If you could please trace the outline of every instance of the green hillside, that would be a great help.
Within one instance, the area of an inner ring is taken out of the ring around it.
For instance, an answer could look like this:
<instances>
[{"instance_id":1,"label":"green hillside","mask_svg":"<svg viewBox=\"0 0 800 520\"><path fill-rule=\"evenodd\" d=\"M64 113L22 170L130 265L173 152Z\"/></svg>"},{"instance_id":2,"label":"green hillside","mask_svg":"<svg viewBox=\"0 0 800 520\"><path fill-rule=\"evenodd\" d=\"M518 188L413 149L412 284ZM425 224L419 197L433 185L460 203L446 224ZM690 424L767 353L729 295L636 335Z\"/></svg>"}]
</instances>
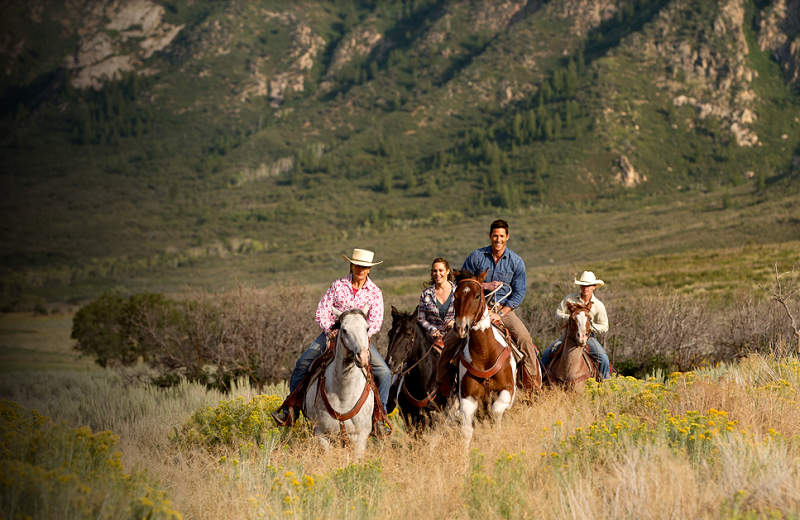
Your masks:
<instances>
[{"instance_id":1,"label":"green hillside","mask_svg":"<svg viewBox=\"0 0 800 520\"><path fill-rule=\"evenodd\" d=\"M20 308L39 298L89 297L106 288L172 287L180 283L231 284L237 277L267 280L291 271L319 281L337 267L338 254L361 244L383 251L389 266L425 263L437 253L459 258L480 244L490 218L508 216L528 264L566 263L588 251L600 261L705 248L788 241L800 237L798 169L800 165L800 95L798 91L797 6L765 1L567 0L513 2L428 0L281 2L110 2L86 0L81 2L7 3L1 7L0 79L0 304Z\"/></svg>"}]
</instances>

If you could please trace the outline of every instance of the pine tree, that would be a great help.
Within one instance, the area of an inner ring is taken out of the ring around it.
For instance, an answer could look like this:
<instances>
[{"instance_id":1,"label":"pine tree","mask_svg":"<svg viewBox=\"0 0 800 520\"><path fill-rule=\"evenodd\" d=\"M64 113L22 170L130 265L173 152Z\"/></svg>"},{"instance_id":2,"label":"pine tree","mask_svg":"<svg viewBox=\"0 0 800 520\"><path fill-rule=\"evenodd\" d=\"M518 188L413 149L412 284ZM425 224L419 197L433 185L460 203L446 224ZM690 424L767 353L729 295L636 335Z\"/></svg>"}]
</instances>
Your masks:
<instances>
[{"instance_id":1,"label":"pine tree","mask_svg":"<svg viewBox=\"0 0 800 520\"><path fill-rule=\"evenodd\" d=\"M524 141L523 124L523 120L521 115L518 112L513 119L513 133L514 139L517 143L521 143Z\"/></svg>"}]
</instances>

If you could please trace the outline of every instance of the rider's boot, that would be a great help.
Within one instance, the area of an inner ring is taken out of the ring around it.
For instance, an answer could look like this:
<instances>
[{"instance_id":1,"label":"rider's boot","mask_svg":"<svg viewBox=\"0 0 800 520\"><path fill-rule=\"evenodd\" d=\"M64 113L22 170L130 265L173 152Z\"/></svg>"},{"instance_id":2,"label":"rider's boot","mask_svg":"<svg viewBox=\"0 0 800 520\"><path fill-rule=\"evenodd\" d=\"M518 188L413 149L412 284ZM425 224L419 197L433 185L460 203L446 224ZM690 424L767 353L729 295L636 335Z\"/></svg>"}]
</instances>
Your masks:
<instances>
[{"instance_id":1,"label":"rider's boot","mask_svg":"<svg viewBox=\"0 0 800 520\"><path fill-rule=\"evenodd\" d=\"M270 413L277 425L282 426L293 426L295 420L299 415L299 410L292 407L285 407Z\"/></svg>"}]
</instances>

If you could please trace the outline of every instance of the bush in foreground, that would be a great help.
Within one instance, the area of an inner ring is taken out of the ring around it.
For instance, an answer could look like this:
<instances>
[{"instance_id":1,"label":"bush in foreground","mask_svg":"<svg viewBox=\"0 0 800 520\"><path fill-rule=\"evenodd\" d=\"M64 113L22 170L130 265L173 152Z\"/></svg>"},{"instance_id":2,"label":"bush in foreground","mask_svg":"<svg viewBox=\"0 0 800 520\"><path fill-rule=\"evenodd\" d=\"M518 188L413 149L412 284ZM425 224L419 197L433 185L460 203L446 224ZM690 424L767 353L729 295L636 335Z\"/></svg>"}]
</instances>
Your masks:
<instances>
[{"instance_id":1,"label":"bush in foreground","mask_svg":"<svg viewBox=\"0 0 800 520\"><path fill-rule=\"evenodd\" d=\"M65 519L146 518L152 520L178 520L183 516L172 508L171 503L145 474L137 471L126 474L123 470L119 452L114 451L119 439L109 431L94 433L87 427L72 429L64 423L54 424L35 411L25 409L13 402L2 400L0 405L0 515L4 518L54 518Z\"/></svg>"}]
</instances>

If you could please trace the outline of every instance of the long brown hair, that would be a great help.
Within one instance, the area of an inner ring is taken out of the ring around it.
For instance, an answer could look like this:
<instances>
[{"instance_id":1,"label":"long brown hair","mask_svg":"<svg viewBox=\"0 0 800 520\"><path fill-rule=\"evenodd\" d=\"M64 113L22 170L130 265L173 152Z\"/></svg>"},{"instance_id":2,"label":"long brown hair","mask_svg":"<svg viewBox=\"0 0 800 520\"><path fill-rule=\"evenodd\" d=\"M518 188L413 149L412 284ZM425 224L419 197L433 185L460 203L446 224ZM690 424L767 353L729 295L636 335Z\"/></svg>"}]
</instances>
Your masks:
<instances>
[{"instance_id":1,"label":"long brown hair","mask_svg":"<svg viewBox=\"0 0 800 520\"><path fill-rule=\"evenodd\" d=\"M433 266L437 263L443 263L448 274L447 278L451 283L455 283L455 277L450 266L449 262L445 259L441 257L436 257L433 261L431 265L431 271L430 280L423 283L423 287L427 287L435 285L435 282L433 276Z\"/></svg>"}]
</instances>

